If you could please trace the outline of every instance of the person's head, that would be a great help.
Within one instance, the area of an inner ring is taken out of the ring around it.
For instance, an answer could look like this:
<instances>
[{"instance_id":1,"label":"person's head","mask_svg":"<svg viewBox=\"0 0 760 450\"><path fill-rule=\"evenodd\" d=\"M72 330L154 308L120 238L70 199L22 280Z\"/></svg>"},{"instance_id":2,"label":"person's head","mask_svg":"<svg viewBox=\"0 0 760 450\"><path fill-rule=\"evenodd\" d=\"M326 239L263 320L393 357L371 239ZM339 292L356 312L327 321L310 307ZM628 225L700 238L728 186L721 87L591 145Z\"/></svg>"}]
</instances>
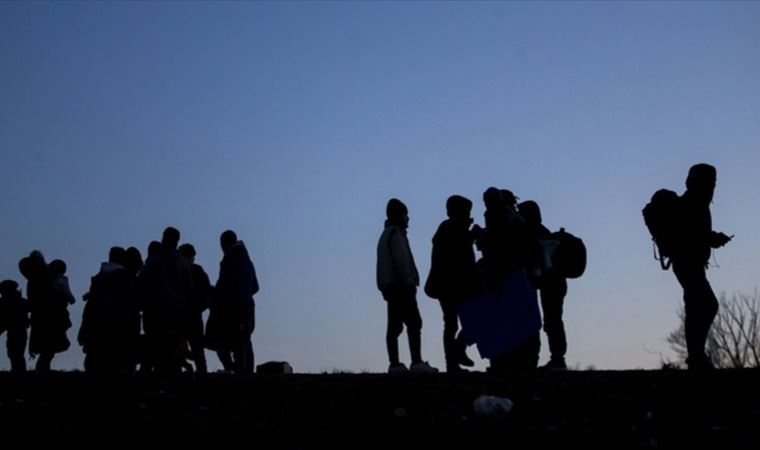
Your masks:
<instances>
[{"instance_id":1,"label":"person's head","mask_svg":"<svg viewBox=\"0 0 760 450\"><path fill-rule=\"evenodd\" d=\"M196 253L194 246L188 243L186 243L179 246L178 250L181 256L191 263L194 263L195 259Z\"/></svg>"},{"instance_id":2,"label":"person's head","mask_svg":"<svg viewBox=\"0 0 760 450\"><path fill-rule=\"evenodd\" d=\"M494 187L489 187L483 194L483 201L486 208L488 210L503 208L505 204L502 194L500 190Z\"/></svg>"},{"instance_id":3,"label":"person's head","mask_svg":"<svg viewBox=\"0 0 760 450\"><path fill-rule=\"evenodd\" d=\"M689 192L708 203L712 201L717 179L717 172L714 166L703 163L694 165L690 169L686 181L686 187Z\"/></svg>"},{"instance_id":4,"label":"person's head","mask_svg":"<svg viewBox=\"0 0 760 450\"><path fill-rule=\"evenodd\" d=\"M466 220L470 218L472 207L472 201L462 196L456 195L452 195L447 199L446 208L448 217L455 220Z\"/></svg>"},{"instance_id":5,"label":"person's head","mask_svg":"<svg viewBox=\"0 0 760 450\"><path fill-rule=\"evenodd\" d=\"M161 248L162 248L161 242L155 240L150 242L148 248L147 253L148 251L148 257L154 256L161 252Z\"/></svg>"},{"instance_id":6,"label":"person's head","mask_svg":"<svg viewBox=\"0 0 760 450\"><path fill-rule=\"evenodd\" d=\"M126 249L126 254L127 262L129 269L136 272L140 270L144 267L144 263L140 251L136 247L132 246Z\"/></svg>"},{"instance_id":7,"label":"person's head","mask_svg":"<svg viewBox=\"0 0 760 450\"><path fill-rule=\"evenodd\" d=\"M226 230L221 234L220 239L220 244L222 249L225 253L233 246L239 241L235 232L231 230Z\"/></svg>"},{"instance_id":8,"label":"person's head","mask_svg":"<svg viewBox=\"0 0 760 450\"><path fill-rule=\"evenodd\" d=\"M388 201L386 208L386 215L388 222L396 226L407 227L409 220L407 207L403 202L395 198L393 198Z\"/></svg>"},{"instance_id":9,"label":"person's head","mask_svg":"<svg viewBox=\"0 0 760 450\"><path fill-rule=\"evenodd\" d=\"M22 258L19 262L19 269L23 276L28 280L35 278L48 276L49 273L49 269L42 253L37 250L33 250L28 257Z\"/></svg>"},{"instance_id":10,"label":"person's head","mask_svg":"<svg viewBox=\"0 0 760 450\"><path fill-rule=\"evenodd\" d=\"M66 274L67 268L66 264L63 260L59 259L54 259L56 260L51 261L49 265L49 269L52 276L56 278L60 277Z\"/></svg>"},{"instance_id":11,"label":"person's head","mask_svg":"<svg viewBox=\"0 0 760 450\"><path fill-rule=\"evenodd\" d=\"M0 295L4 298L8 298L20 294L19 289L18 283L13 280L5 280L0 283Z\"/></svg>"},{"instance_id":12,"label":"person's head","mask_svg":"<svg viewBox=\"0 0 760 450\"><path fill-rule=\"evenodd\" d=\"M108 261L111 263L118 264L122 266L126 266L127 260L127 253L125 249L121 247L115 246L110 248L109 252Z\"/></svg>"},{"instance_id":13,"label":"person's head","mask_svg":"<svg viewBox=\"0 0 760 450\"><path fill-rule=\"evenodd\" d=\"M527 223L533 225L538 225L542 223L542 218L540 208L538 204L535 201L530 200L519 203L518 207L518 211L520 215L525 221Z\"/></svg>"},{"instance_id":14,"label":"person's head","mask_svg":"<svg viewBox=\"0 0 760 450\"><path fill-rule=\"evenodd\" d=\"M165 229L163 233L161 243L164 249L169 250L175 250L179 244L180 238L180 232L175 228L170 226Z\"/></svg>"},{"instance_id":15,"label":"person's head","mask_svg":"<svg viewBox=\"0 0 760 450\"><path fill-rule=\"evenodd\" d=\"M18 265L20 273L28 280L32 277L32 263L29 257L25 257L20 260L19 261Z\"/></svg>"},{"instance_id":16,"label":"person's head","mask_svg":"<svg viewBox=\"0 0 760 450\"><path fill-rule=\"evenodd\" d=\"M517 203L518 197L511 191L507 189L501 189L500 191L505 205L515 210Z\"/></svg>"}]
</instances>

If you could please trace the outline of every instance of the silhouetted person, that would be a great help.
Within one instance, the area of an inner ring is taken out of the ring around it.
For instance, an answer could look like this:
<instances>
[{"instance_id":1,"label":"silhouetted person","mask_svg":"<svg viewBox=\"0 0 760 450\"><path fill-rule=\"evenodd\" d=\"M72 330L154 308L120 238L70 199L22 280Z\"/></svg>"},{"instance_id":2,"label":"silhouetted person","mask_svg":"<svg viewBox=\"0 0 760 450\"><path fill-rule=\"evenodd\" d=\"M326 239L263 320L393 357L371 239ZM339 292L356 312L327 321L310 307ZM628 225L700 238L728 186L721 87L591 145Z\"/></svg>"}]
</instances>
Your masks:
<instances>
[{"instance_id":1,"label":"silhouetted person","mask_svg":"<svg viewBox=\"0 0 760 450\"><path fill-rule=\"evenodd\" d=\"M524 256L521 246L523 245L522 238L524 233L522 220L517 213L515 207L516 196L509 191L490 187L483 193L483 199L486 209L484 214L485 222L485 230L475 225L474 230L477 237L476 243L483 256L481 268L485 273L488 285L498 284L503 277L515 270L523 264Z\"/></svg>"},{"instance_id":2,"label":"silhouetted person","mask_svg":"<svg viewBox=\"0 0 760 450\"><path fill-rule=\"evenodd\" d=\"M125 262L125 268L130 275L137 277L144 267L144 262L141 253L138 248L132 246L126 249Z\"/></svg>"},{"instance_id":3,"label":"silhouetted person","mask_svg":"<svg viewBox=\"0 0 760 450\"><path fill-rule=\"evenodd\" d=\"M140 296L144 300L143 323L148 347L151 354L151 365L159 372L180 372L184 366L186 353L186 335L185 319L188 313L193 295L193 284L190 266L179 254L177 249L181 234L176 228L168 227L163 232L160 250L149 250L149 255L140 277Z\"/></svg>"},{"instance_id":4,"label":"silhouetted person","mask_svg":"<svg viewBox=\"0 0 760 450\"><path fill-rule=\"evenodd\" d=\"M549 370L557 370L566 369L565 355L567 350L566 336L562 317L564 300L567 293L567 281L554 266L542 271L535 283L540 292L541 307L543 314L543 327L547 337L551 356L549 362L541 368ZM534 235L534 239L538 241L545 240L551 240L551 232L542 223L542 218L539 206L535 201L526 201L519 204L518 208L521 215Z\"/></svg>"},{"instance_id":5,"label":"silhouetted person","mask_svg":"<svg viewBox=\"0 0 760 450\"><path fill-rule=\"evenodd\" d=\"M478 284L474 248L474 236L470 229L472 222L471 214L472 202L464 197L453 195L447 200L446 207L448 218L440 224L433 238L431 267L424 291L432 298L438 299L442 310L444 323L443 338L447 372L462 372L460 365L471 367L475 364L465 354L466 345L462 333L457 334L459 327L458 306L476 294Z\"/></svg>"},{"instance_id":6,"label":"silhouetted person","mask_svg":"<svg viewBox=\"0 0 760 450\"><path fill-rule=\"evenodd\" d=\"M516 206L517 197L509 190L490 187L483 193L483 199L486 209L484 216L486 226L484 230L474 227L475 231L478 236L476 243L484 258L478 262L479 270L485 280L486 287L490 289L501 290L504 280L518 271L524 271L527 275L532 272L533 262L537 260L538 245L522 217L517 213ZM538 333L517 345L491 358L489 370L496 373L530 371L537 367L540 348L540 334Z\"/></svg>"},{"instance_id":7,"label":"silhouetted person","mask_svg":"<svg viewBox=\"0 0 760 450\"><path fill-rule=\"evenodd\" d=\"M29 326L29 305L27 300L23 298L18 285L14 280L5 280L0 283L0 335L7 331L6 347L11 366L11 372L26 372L25 354L27 342L27 329Z\"/></svg>"},{"instance_id":8,"label":"silhouetted person","mask_svg":"<svg viewBox=\"0 0 760 450\"><path fill-rule=\"evenodd\" d=\"M75 303L74 295L71 292L68 277L66 276L67 266L63 260L57 259L50 262L49 269L53 282L55 288L58 293L65 301L67 305L71 305Z\"/></svg>"},{"instance_id":9,"label":"silhouetted person","mask_svg":"<svg viewBox=\"0 0 760 450\"><path fill-rule=\"evenodd\" d=\"M156 241L154 240L149 243L147 251L148 255L146 259L146 264L151 257L160 254L162 250L162 244L160 241Z\"/></svg>"},{"instance_id":10,"label":"silhouetted person","mask_svg":"<svg viewBox=\"0 0 760 450\"><path fill-rule=\"evenodd\" d=\"M220 242L224 255L220 265L219 277L214 290L206 332L207 347L216 352L225 370L240 373L253 373L254 363L254 355L251 337L255 327L255 302L253 296L260 290L254 266L243 242L239 240L231 229L221 233Z\"/></svg>"},{"instance_id":11,"label":"silhouetted person","mask_svg":"<svg viewBox=\"0 0 760 450\"><path fill-rule=\"evenodd\" d=\"M22 274L27 280L27 295L30 303L31 313L31 329L29 343L29 353L33 356L38 355L35 371L49 371L55 354L65 351L69 348L70 344L65 332L72 326L67 309L68 301L57 290L48 266L42 254L38 251L33 251L30 255L19 262L19 268Z\"/></svg>"},{"instance_id":12,"label":"silhouetted person","mask_svg":"<svg viewBox=\"0 0 760 450\"><path fill-rule=\"evenodd\" d=\"M128 259L126 251L120 247L112 247L109 252L108 261L101 264L100 271L91 280L78 337L78 342L83 348L85 355L84 367L87 372L98 373L130 373L134 371L137 359L137 342L140 330L138 309L135 297L135 277L126 268Z\"/></svg>"},{"instance_id":13,"label":"silhouetted person","mask_svg":"<svg viewBox=\"0 0 760 450\"><path fill-rule=\"evenodd\" d=\"M207 365L205 357L203 312L208 308L213 287L212 289L208 276L202 267L195 263L196 252L194 247L190 244L186 243L179 247L179 253L191 266L191 272L194 285L193 295L191 299L190 306L186 320L186 332L196 371L200 373L207 373Z\"/></svg>"},{"instance_id":14,"label":"silhouetted person","mask_svg":"<svg viewBox=\"0 0 760 450\"><path fill-rule=\"evenodd\" d=\"M379 239L377 250L377 285L387 303L387 321L386 344L390 363L388 373L406 372L408 368L399 360L398 339L406 325L411 357L410 369L415 372L433 373L438 371L421 358L421 336L422 322L416 299L416 291L419 284L419 275L412 255L407 236L409 218L407 208L400 200L393 198L387 203L385 227Z\"/></svg>"},{"instance_id":15,"label":"silhouetted person","mask_svg":"<svg viewBox=\"0 0 760 450\"><path fill-rule=\"evenodd\" d=\"M706 270L712 249L722 247L732 239L728 235L713 231L710 204L713 198L717 175L715 167L707 164L697 164L690 168L686 182L686 190L680 198L681 231L671 259L673 271L684 291L685 316L685 330L688 354L686 361L690 370L712 369L712 364L704 350L710 328L718 310L718 301L706 277Z\"/></svg>"}]
</instances>

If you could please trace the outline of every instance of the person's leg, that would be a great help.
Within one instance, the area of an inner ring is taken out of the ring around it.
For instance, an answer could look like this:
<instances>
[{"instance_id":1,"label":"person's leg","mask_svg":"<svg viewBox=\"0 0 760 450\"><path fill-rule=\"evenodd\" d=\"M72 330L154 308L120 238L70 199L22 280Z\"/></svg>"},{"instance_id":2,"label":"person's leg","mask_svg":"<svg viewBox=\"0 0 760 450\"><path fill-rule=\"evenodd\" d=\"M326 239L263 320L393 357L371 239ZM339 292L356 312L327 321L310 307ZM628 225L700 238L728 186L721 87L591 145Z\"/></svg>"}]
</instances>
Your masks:
<instances>
[{"instance_id":1,"label":"person's leg","mask_svg":"<svg viewBox=\"0 0 760 450\"><path fill-rule=\"evenodd\" d=\"M709 282L706 277L706 272L703 267L701 270L695 271L695 281L697 285L699 302L699 316L698 333L696 338L697 342L696 344L704 353L710 329L719 309L719 304L716 296ZM709 361L709 357L705 354L705 359Z\"/></svg>"},{"instance_id":2,"label":"person's leg","mask_svg":"<svg viewBox=\"0 0 760 450\"><path fill-rule=\"evenodd\" d=\"M690 367L700 367L709 365L709 360L705 353L705 346L709 330L718 308L715 296L706 278L705 269L701 265L697 264L674 261L672 267L676 277L683 289L684 309L685 313L684 328L688 354L687 363Z\"/></svg>"},{"instance_id":3,"label":"person's leg","mask_svg":"<svg viewBox=\"0 0 760 450\"><path fill-rule=\"evenodd\" d=\"M233 359L230 351L225 349L220 349L216 351L217 356L223 367L225 371L229 372L233 371L234 367Z\"/></svg>"},{"instance_id":4,"label":"person's leg","mask_svg":"<svg viewBox=\"0 0 760 450\"><path fill-rule=\"evenodd\" d=\"M188 340L193 360L195 364L195 371L198 373L207 373L207 364L205 356L205 351L203 339L203 322L201 314L198 314L191 319L190 330Z\"/></svg>"},{"instance_id":5,"label":"person's leg","mask_svg":"<svg viewBox=\"0 0 760 450\"><path fill-rule=\"evenodd\" d=\"M51 352L45 352L39 354L35 369L36 371L41 372L51 371L51 363L53 359L55 354Z\"/></svg>"},{"instance_id":6,"label":"person's leg","mask_svg":"<svg viewBox=\"0 0 760 450\"><path fill-rule=\"evenodd\" d=\"M406 326L409 344L412 365L413 364L422 362L421 349L421 338L422 320L419 311L416 299L414 294L408 294L403 297L402 307L403 313L403 322Z\"/></svg>"},{"instance_id":7,"label":"person's leg","mask_svg":"<svg viewBox=\"0 0 760 450\"><path fill-rule=\"evenodd\" d=\"M459 367L460 354L463 350L457 340L457 333L459 326L458 321L457 308L455 303L449 299L441 299L440 304L443 315L444 326L443 331L443 341L445 358L447 370L456 371Z\"/></svg>"},{"instance_id":8,"label":"person's leg","mask_svg":"<svg viewBox=\"0 0 760 450\"><path fill-rule=\"evenodd\" d=\"M543 327L546 334L551 357L551 361L559 363L564 361L567 348L566 336L562 317L563 313L563 305L566 292L566 283L559 283L547 286L541 290L541 303L543 315Z\"/></svg>"},{"instance_id":9,"label":"person's leg","mask_svg":"<svg viewBox=\"0 0 760 450\"><path fill-rule=\"evenodd\" d=\"M25 352L27 340L27 334L26 329L7 329L7 339L6 344L8 356L11 364L11 372L26 372Z\"/></svg>"},{"instance_id":10,"label":"person's leg","mask_svg":"<svg viewBox=\"0 0 760 450\"><path fill-rule=\"evenodd\" d=\"M398 338L403 331L402 310L403 303L401 298L397 296L390 296L387 300L387 319L386 344L390 365L393 366L400 364L398 344Z\"/></svg>"}]
</instances>

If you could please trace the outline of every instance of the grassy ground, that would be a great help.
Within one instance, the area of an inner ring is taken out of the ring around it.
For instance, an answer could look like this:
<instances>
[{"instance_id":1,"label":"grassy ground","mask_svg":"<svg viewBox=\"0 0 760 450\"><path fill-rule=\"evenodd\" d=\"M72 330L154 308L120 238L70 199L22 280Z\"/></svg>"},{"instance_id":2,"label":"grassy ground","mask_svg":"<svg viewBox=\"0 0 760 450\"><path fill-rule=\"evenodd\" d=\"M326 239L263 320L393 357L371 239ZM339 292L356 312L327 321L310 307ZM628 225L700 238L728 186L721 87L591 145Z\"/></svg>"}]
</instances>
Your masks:
<instances>
[{"instance_id":1,"label":"grassy ground","mask_svg":"<svg viewBox=\"0 0 760 450\"><path fill-rule=\"evenodd\" d=\"M573 371L498 377L486 374L440 375L334 374L236 377L224 374L167 378L147 376L126 380L98 380L76 372L16 375L0 372L0 435L7 441L51 443L64 448L102 448L148 446L150 442L175 448L208 446L213 443L241 448L458 448L680 448L693 445L710 448L760 448L760 371L719 371L703 376L675 370L655 371ZM473 400L484 394L510 398L515 403L512 412L502 416L477 416L473 410Z\"/></svg>"}]
</instances>

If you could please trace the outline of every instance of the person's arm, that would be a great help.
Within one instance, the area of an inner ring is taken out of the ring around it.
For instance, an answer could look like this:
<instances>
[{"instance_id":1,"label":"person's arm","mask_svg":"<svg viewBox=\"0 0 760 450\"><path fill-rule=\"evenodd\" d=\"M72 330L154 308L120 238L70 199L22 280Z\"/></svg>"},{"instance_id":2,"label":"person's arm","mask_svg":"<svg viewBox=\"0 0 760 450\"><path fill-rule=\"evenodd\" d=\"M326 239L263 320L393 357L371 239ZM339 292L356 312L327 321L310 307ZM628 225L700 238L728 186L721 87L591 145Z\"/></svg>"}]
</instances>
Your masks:
<instances>
[{"instance_id":1,"label":"person's arm","mask_svg":"<svg viewBox=\"0 0 760 450\"><path fill-rule=\"evenodd\" d=\"M721 232L711 231L709 241L711 248L719 248L727 244L734 236L729 236Z\"/></svg>"}]
</instances>

